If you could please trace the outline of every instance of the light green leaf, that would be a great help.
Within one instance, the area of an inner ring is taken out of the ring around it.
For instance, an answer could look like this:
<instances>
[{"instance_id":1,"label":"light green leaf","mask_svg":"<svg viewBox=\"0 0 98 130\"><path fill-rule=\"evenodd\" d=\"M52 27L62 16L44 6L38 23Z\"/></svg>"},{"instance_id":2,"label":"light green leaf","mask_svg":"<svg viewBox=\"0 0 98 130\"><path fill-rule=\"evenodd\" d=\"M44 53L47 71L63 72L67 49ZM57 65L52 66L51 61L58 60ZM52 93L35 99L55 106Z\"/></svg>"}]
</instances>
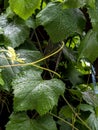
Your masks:
<instances>
[{"instance_id":1,"label":"light green leaf","mask_svg":"<svg viewBox=\"0 0 98 130\"><path fill-rule=\"evenodd\" d=\"M63 82L57 79L46 80L42 80L41 76L41 72L40 71L32 70L27 70L22 74L18 75L14 81L13 79L13 83L12 83L14 91L14 110L16 111L31 110L35 109L40 115L47 113L50 109L52 109L55 104L56 106L58 101L59 95L63 95L65 88L65 86Z\"/></svg>"},{"instance_id":2,"label":"light green leaf","mask_svg":"<svg viewBox=\"0 0 98 130\"><path fill-rule=\"evenodd\" d=\"M81 109L83 111L87 111L94 112L94 107L90 105L86 104L81 104L78 106L80 110Z\"/></svg>"},{"instance_id":3,"label":"light green leaf","mask_svg":"<svg viewBox=\"0 0 98 130\"><path fill-rule=\"evenodd\" d=\"M85 24L85 19L83 13L78 9L63 9L63 5L58 3L51 3L53 2L49 3L42 11L40 11L36 17L37 19L37 24L40 25L44 26L50 37L53 41L54 42L58 42L62 40L75 33L77 33L81 34L84 28Z\"/></svg>"},{"instance_id":4,"label":"light green leaf","mask_svg":"<svg viewBox=\"0 0 98 130\"><path fill-rule=\"evenodd\" d=\"M90 126L91 130L97 130L98 128L98 116L97 118L95 113L91 113L88 119L87 120L88 125Z\"/></svg>"},{"instance_id":5,"label":"light green leaf","mask_svg":"<svg viewBox=\"0 0 98 130\"><path fill-rule=\"evenodd\" d=\"M3 86L4 85L4 81L2 77L1 70L0 71L0 85Z\"/></svg>"},{"instance_id":6,"label":"light green leaf","mask_svg":"<svg viewBox=\"0 0 98 130\"><path fill-rule=\"evenodd\" d=\"M10 7L11 7L13 11L23 19L26 20L27 19L34 13L35 9L39 8L40 6L40 4L41 0L16 0L18 1L14 0L9 0Z\"/></svg>"},{"instance_id":7,"label":"light green leaf","mask_svg":"<svg viewBox=\"0 0 98 130\"><path fill-rule=\"evenodd\" d=\"M48 115L46 115L42 117L40 117L35 120L36 119L31 119L27 116L25 112L20 112L22 113L14 113L10 116L10 120L7 124L6 126L6 130L19 130L17 129L22 130L57 130L56 125L52 117Z\"/></svg>"},{"instance_id":8,"label":"light green leaf","mask_svg":"<svg viewBox=\"0 0 98 130\"><path fill-rule=\"evenodd\" d=\"M98 99L97 95L96 95L91 91L84 91L86 92L82 92L82 96L85 101L89 104L95 107L98 106Z\"/></svg>"},{"instance_id":9,"label":"light green leaf","mask_svg":"<svg viewBox=\"0 0 98 130\"><path fill-rule=\"evenodd\" d=\"M86 58L91 62L95 61L98 56L98 32L96 31L90 30L85 37L81 44L79 48L79 58Z\"/></svg>"}]
</instances>

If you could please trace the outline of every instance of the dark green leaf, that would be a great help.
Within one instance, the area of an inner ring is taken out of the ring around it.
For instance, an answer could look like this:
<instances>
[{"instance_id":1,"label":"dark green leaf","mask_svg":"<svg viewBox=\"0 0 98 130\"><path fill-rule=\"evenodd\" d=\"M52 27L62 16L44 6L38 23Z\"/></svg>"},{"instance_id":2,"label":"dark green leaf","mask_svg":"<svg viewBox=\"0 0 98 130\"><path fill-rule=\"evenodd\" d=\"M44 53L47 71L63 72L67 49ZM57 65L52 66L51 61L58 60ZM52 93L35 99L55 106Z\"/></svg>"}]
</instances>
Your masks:
<instances>
[{"instance_id":1,"label":"dark green leaf","mask_svg":"<svg viewBox=\"0 0 98 130\"><path fill-rule=\"evenodd\" d=\"M40 115L47 113L50 109L52 109L55 104L56 106L58 101L59 95L63 95L65 88L65 86L63 82L57 79L46 80L42 80L41 76L41 72L40 71L32 70L27 70L22 74L18 75L14 81L13 79L13 83L14 95L14 110L16 111L31 110L36 109Z\"/></svg>"},{"instance_id":2,"label":"dark green leaf","mask_svg":"<svg viewBox=\"0 0 98 130\"><path fill-rule=\"evenodd\" d=\"M81 75L82 76L80 72L71 64L68 64L68 67L66 72L66 76L70 81L73 85L75 85L83 82L82 81Z\"/></svg>"},{"instance_id":3,"label":"dark green leaf","mask_svg":"<svg viewBox=\"0 0 98 130\"><path fill-rule=\"evenodd\" d=\"M57 130L56 125L52 117L48 115L42 116L44 117L39 117L37 120L31 119L25 114L27 113L22 112L20 113L13 113L10 117L10 121L8 122L6 126L6 130L19 130L17 129L22 130Z\"/></svg>"},{"instance_id":4,"label":"dark green leaf","mask_svg":"<svg viewBox=\"0 0 98 130\"><path fill-rule=\"evenodd\" d=\"M70 49L65 46L63 49L64 56L70 61L72 62L76 62L76 58L74 52Z\"/></svg>"},{"instance_id":5,"label":"dark green leaf","mask_svg":"<svg viewBox=\"0 0 98 130\"><path fill-rule=\"evenodd\" d=\"M90 30L85 37L81 44L79 48L79 58L86 58L90 61L92 62L95 61L95 60L98 56L98 32L96 31Z\"/></svg>"},{"instance_id":6,"label":"dark green leaf","mask_svg":"<svg viewBox=\"0 0 98 130\"><path fill-rule=\"evenodd\" d=\"M51 3L47 5L43 10L38 13L37 18L37 24L39 25L43 25L51 38L54 42L57 42L62 40L75 33L82 33L83 29L85 25L85 19L82 13L79 9L63 9L62 4L55 3Z\"/></svg>"},{"instance_id":7,"label":"dark green leaf","mask_svg":"<svg viewBox=\"0 0 98 130\"><path fill-rule=\"evenodd\" d=\"M72 119L73 112L72 111L69 107L70 106L66 106L62 107L59 113L59 115L67 119L70 118L68 119Z\"/></svg>"},{"instance_id":8,"label":"dark green leaf","mask_svg":"<svg viewBox=\"0 0 98 130\"><path fill-rule=\"evenodd\" d=\"M93 8L95 7L95 0L65 0L64 5L65 8L78 8L82 7L86 5L88 5Z\"/></svg>"},{"instance_id":9,"label":"dark green leaf","mask_svg":"<svg viewBox=\"0 0 98 130\"><path fill-rule=\"evenodd\" d=\"M94 5L92 4L94 8L90 7L92 8L88 8L88 12L90 19L90 20L92 24L93 29L98 30L98 14L97 16L98 12L98 0L94 0L94 2L95 4ZM95 1L96 1L97 2L95 2ZM92 0L92 1L93 1L93 0Z\"/></svg>"},{"instance_id":10,"label":"dark green leaf","mask_svg":"<svg viewBox=\"0 0 98 130\"><path fill-rule=\"evenodd\" d=\"M65 8L76 8L83 7L86 3L87 0L65 0L64 5Z\"/></svg>"},{"instance_id":11,"label":"dark green leaf","mask_svg":"<svg viewBox=\"0 0 98 130\"><path fill-rule=\"evenodd\" d=\"M80 100L82 97L81 91L73 89L70 89L69 92L76 97L78 97Z\"/></svg>"},{"instance_id":12,"label":"dark green leaf","mask_svg":"<svg viewBox=\"0 0 98 130\"><path fill-rule=\"evenodd\" d=\"M35 9L39 8L40 6L40 4L41 0L16 0L18 1L14 0L9 0L10 6L14 12L18 15L23 19L26 20L27 19L34 13Z\"/></svg>"}]
</instances>

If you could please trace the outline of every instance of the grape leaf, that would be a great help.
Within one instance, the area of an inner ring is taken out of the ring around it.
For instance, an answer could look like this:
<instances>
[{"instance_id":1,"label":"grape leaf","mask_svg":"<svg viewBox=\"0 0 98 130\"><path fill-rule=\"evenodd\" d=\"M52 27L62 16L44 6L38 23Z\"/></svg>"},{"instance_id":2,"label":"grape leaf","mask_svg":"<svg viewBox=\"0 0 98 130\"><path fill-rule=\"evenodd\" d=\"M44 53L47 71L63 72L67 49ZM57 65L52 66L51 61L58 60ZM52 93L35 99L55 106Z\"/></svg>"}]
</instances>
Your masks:
<instances>
[{"instance_id":1,"label":"grape leaf","mask_svg":"<svg viewBox=\"0 0 98 130\"><path fill-rule=\"evenodd\" d=\"M0 43L1 45L10 46L14 47L14 48L19 46L21 44L25 42L23 41L27 40L25 39L29 37L29 27L27 27L26 23L22 20L19 18L13 20L12 22L8 21L8 20L5 14L2 14L0 17L0 39L1 39Z\"/></svg>"},{"instance_id":2,"label":"grape leaf","mask_svg":"<svg viewBox=\"0 0 98 130\"><path fill-rule=\"evenodd\" d=\"M97 118L95 113L91 113L88 119L87 120L88 125L90 126L91 130L97 130L98 128L98 116Z\"/></svg>"},{"instance_id":3,"label":"grape leaf","mask_svg":"<svg viewBox=\"0 0 98 130\"><path fill-rule=\"evenodd\" d=\"M81 77L82 75L72 64L68 64L68 67L66 73L66 79L67 77L74 86L77 84L79 84L83 82Z\"/></svg>"},{"instance_id":4,"label":"grape leaf","mask_svg":"<svg viewBox=\"0 0 98 130\"><path fill-rule=\"evenodd\" d=\"M70 110L69 106L65 106L63 107L62 107L59 113L60 116L63 116L67 119L71 119L72 117L72 113L73 115L71 108Z\"/></svg>"},{"instance_id":5,"label":"grape leaf","mask_svg":"<svg viewBox=\"0 0 98 130\"><path fill-rule=\"evenodd\" d=\"M69 8L79 8L84 6L87 5L93 8L95 7L95 0L65 0L64 3L64 7Z\"/></svg>"},{"instance_id":6,"label":"grape leaf","mask_svg":"<svg viewBox=\"0 0 98 130\"><path fill-rule=\"evenodd\" d=\"M46 113L51 109L52 109L55 104L56 106L58 101L59 95L63 95L65 88L65 87L64 83L60 80L56 79L46 80L42 80L41 76L41 72L40 71L32 70L28 70L24 72L24 73L17 76L16 75L16 79L14 79L12 85L13 85L14 93L14 110L17 111L31 110L35 109L40 115L42 115Z\"/></svg>"},{"instance_id":7,"label":"grape leaf","mask_svg":"<svg viewBox=\"0 0 98 130\"><path fill-rule=\"evenodd\" d=\"M17 1L15 0L9 0L9 3L12 10L23 19L25 20L29 18L34 12L35 10L36 9L40 7L40 4L41 0L20 0L22 1L18 0Z\"/></svg>"},{"instance_id":8,"label":"grape leaf","mask_svg":"<svg viewBox=\"0 0 98 130\"><path fill-rule=\"evenodd\" d=\"M5 42L7 46L11 46L15 48L16 46L17 48L20 44L24 43L24 42L29 35L29 30L23 22L19 23L16 22L15 24L15 20L14 22L10 23L5 27L4 28L4 34Z\"/></svg>"},{"instance_id":9,"label":"grape leaf","mask_svg":"<svg viewBox=\"0 0 98 130\"><path fill-rule=\"evenodd\" d=\"M81 0L83 1L79 0L65 0L64 5L64 7L69 8L76 8L83 7L85 5L87 0Z\"/></svg>"},{"instance_id":10,"label":"grape leaf","mask_svg":"<svg viewBox=\"0 0 98 130\"><path fill-rule=\"evenodd\" d=\"M46 115L42 117L40 117L35 120L36 119L31 119L27 116L25 112L20 112L22 113L12 113L11 117L10 115L10 120L7 124L6 126L6 130L19 130L17 129L22 130L57 130L56 125L52 117L48 115Z\"/></svg>"},{"instance_id":11,"label":"grape leaf","mask_svg":"<svg viewBox=\"0 0 98 130\"><path fill-rule=\"evenodd\" d=\"M47 8L45 8L37 14L36 19L37 25L41 25L44 26L49 35L53 42L57 42L62 40L75 33L77 33L81 34L81 31L82 33L84 26L85 28L85 19L83 13L78 9L63 9L63 5L62 4L54 3L50 2L52 3L50 3L45 7Z\"/></svg>"},{"instance_id":12,"label":"grape leaf","mask_svg":"<svg viewBox=\"0 0 98 130\"><path fill-rule=\"evenodd\" d=\"M86 104L80 104L79 106L79 110L80 109L83 111L87 111L94 112L94 107L90 105Z\"/></svg>"},{"instance_id":13,"label":"grape leaf","mask_svg":"<svg viewBox=\"0 0 98 130\"><path fill-rule=\"evenodd\" d=\"M85 101L90 105L95 107L98 106L98 99L97 95L96 95L91 91L84 91L86 92L82 92L82 96Z\"/></svg>"},{"instance_id":14,"label":"grape leaf","mask_svg":"<svg viewBox=\"0 0 98 130\"><path fill-rule=\"evenodd\" d=\"M89 7L88 9L88 13L90 18L90 21L92 24L93 29L98 30L98 14L97 16L98 12L98 0L96 0L96 3L95 0L94 1L95 5L94 3L94 8L90 7L92 8Z\"/></svg>"},{"instance_id":15,"label":"grape leaf","mask_svg":"<svg viewBox=\"0 0 98 130\"><path fill-rule=\"evenodd\" d=\"M9 65L9 66L10 67L3 68L2 72L1 70L2 80L3 78L5 85L4 83L3 89L7 90L8 92L10 89L10 85L11 87L10 83L11 85L12 80L15 76L15 75L21 71L22 71L28 68L32 69L36 69L34 67L30 66L17 67L17 65L14 67L10 66L12 63L11 62L11 58L10 60L8 56L7 58L7 55L3 52L2 51L2 47L0 51L3 53L0 53L0 66ZM22 59L23 58L25 63L32 62L37 60L41 58L42 56L40 52L38 51L33 51L25 49L18 49L16 53L18 53L16 54L20 56L18 57ZM16 62L13 64L17 64L18 63Z\"/></svg>"},{"instance_id":16,"label":"grape leaf","mask_svg":"<svg viewBox=\"0 0 98 130\"><path fill-rule=\"evenodd\" d=\"M86 58L91 62L95 61L98 56L98 37L97 39L98 35L98 32L96 31L90 30L85 37L81 43L79 49L79 58Z\"/></svg>"}]
</instances>

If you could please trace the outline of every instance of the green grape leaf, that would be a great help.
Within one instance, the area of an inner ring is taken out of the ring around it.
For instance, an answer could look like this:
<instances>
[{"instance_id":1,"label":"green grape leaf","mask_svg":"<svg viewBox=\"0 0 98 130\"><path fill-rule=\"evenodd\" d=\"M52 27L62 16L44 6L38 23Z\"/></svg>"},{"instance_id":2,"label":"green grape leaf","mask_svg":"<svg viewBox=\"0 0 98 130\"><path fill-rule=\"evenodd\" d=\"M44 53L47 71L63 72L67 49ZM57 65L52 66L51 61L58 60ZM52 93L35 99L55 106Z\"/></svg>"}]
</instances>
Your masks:
<instances>
[{"instance_id":1,"label":"green grape leaf","mask_svg":"<svg viewBox=\"0 0 98 130\"><path fill-rule=\"evenodd\" d=\"M65 0L64 3L64 7L67 8L76 8L83 7L86 3L87 0Z\"/></svg>"},{"instance_id":2,"label":"green grape leaf","mask_svg":"<svg viewBox=\"0 0 98 130\"><path fill-rule=\"evenodd\" d=\"M16 22L15 24L15 21L9 24L5 27L4 28L4 35L5 43L7 46L11 46L15 48L16 46L17 48L20 44L24 43L24 42L29 35L29 30L23 22L18 23Z\"/></svg>"},{"instance_id":3,"label":"green grape leaf","mask_svg":"<svg viewBox=\"0 0 98 130\"><path fill-rule=\"evenodd\" d=\"M97 118L95 113L91 113L86 122L87 122L91 129L92 130L97 130L98 128L98 116Z\"/></svg>"},{"instance_id":4,"label":"green grape leaf","mask_svg":"<svg viewBox=\"0 0 98 130\"><path fill-rule=\"evenodd\" d=\"M87 5L93 8L95 7L95 0L65 0L64 3L64 7L67 8L79 8L84 6Z\"/></svg>"},{"instance_id":5,"label":"green grape leaf","mask_svg":"<svg viewBox=\"0 0 98 130\"><path fill-rule=\"evenodd\" d=\"M19 45L24 43L24 42L29 36L29 27L27 27L26 23L22 20L19 18L15 19L11 22L9 22L6 15L2 14L0 17L0 37L1 41L0 39L0 44L6 46L10 46L14 47L14 48L19 46Z\"/></svg>"},{"instance_id":6,"label":"green grape leaf","mask_svg":"<svg viewBox=\"0 0 98 130\"><path fill-rule=\"evenodd\" d=\"M6 126L6 130L19 130L17 129L22 130L57 130L55 122L51 116L47 115L40 117L35 120L36 119L31 119L27 116L25 112L20 112L22 113L12 113L10 117L10 121L8 122Z\"/></svg>"},{"instance_id":7,"label":"green grape leaf","mask_svg":"<svg viewBox=\"0 0 98 130\"><path fill-rule=\"evenodd\" d=\"M90 19L91 24L92 22L92 26L94 30L98 30L98 14L97 16L98 12L98 0L96 0L96 3L95 0L94 1L95 5L94 3L94 8L90 7L88 8L88 12ZM92 4L92 3L91 2L91 4Z\"/></svg>"},{"instance_id":8,"label":"green grape leaf","mask_svg":"<svg viewBox=\"0 0 98 130\"><path fill-rule=\"evenodd\" d=\"M42 55L39 51L35 50L35 51L24 49L19 49L16 51L19 56L19 58L23 58L26 64L27 63L28 63L36 61L42 58ZM39 62L39 64L40 64L40 63Z\"/></svg>"},{"instance_id":9,"label":"green grape leaf","mask_svg":"<svg viewBox=\"0 0 98 130\"><path fill-rule=\"evenodd\" d=\"M41 0L16 0L18 1L14 0L9 0L9 3L12 10L23 19L25 20L29 18L35 11L36 9L40 7L40 4Z\"/></svg>"},{"instance_id":10,"label":"green grape leaf","mask_svg":"<svg viewBox=\"0 0 98 130\"><path fill-rule=\"evenodd\" d=\"M83 13L78 9L63 9L63 5L58 3L51 3L53 2L49 3L46 7L47 8L45 8L37 14L36 19L37 25L41 25L44 26L44 27L48 33L53 42L58 42L68 37L69 36L75 34L73 33L77 33L81 34L83 30L83 29L85 26L85 19Z\"/></svg>"},{"instance_id":11,"label":"green grape leaf","mask_svg":"<svg viewBox=\"0 0 98 130\"><path fill-rule=\"evenodd\" d=\"M43 80L41 77L41 73L40 71L32 70L28 70L24 72L24 73L17 76L16 75L16 79L14 79L12 84L14 91L14 110L17 111L31 110L35 109L40 115L42 115L46 113L51 109L52 109L54 105L57 105L58 99L60 95L63 95L65 89L65 85L61 80L55 79L47 80Z\"/></svg>"},{"instance_id":12,"label":"green grape leaf","mask_svg":"<svg viewBox=\"0 0 98 130\"><path fill-rule=\"evenodd\" d=\"M83 75L71 64L69 64L67 69L66 72L66 78L68 78L73 85L75 85L79 84L83 82L81 76Z\"/></svg>"},{"instance_id":13,"label":"green grape leaf","mask_svg":"<svg viewBox=\"0 0 98 130\"><path fill-rule=\"evenodd\" d=\"M86 104L81 104L78 106L80 110L81 109L83 111L87 111L94 112L94 107L90 105Z\"/></svg>"},{"instance_id":14,"label":"green grape leaf","mask_svg":"<svg viewBox=\"0 0 98 130\"><path fill-rule=\"evenodd\" d=\"M79 60L81 58L85 58L86 60L86 58L91 62L95 61L98 56L98 37L97 39L98 35L98 32L96 31L90 30L85 37L81 43L79 49Z\"/></svg>"},{"instance_id":15,"label":"green grape leaf","mask_svg":"<svg viewBox=\"0 0 98 130\"><path fill-rule=\"evenodd\" d=\"M6 54L7 53L2 52L2 47L0 50L2 53L0 53L0 66L8 65L10 66L5 68L3 68L1 72L2 78L3 79L5 84L4 83L3 89L7 90L8 92L10 89L10 85L11 87L10 83L11 85L12 80L15 76L17 74L21 71L22 71L28 68L31 69L35 69L34 67L30 66L23 66L17 67L17 65L13 67L11 65L10 67L11 63L12 65L11 60ZM41 58L42 58L42 56L40 52L38 51L33 51L25 49L18 49L16 52L16 53L19 57L19 58L23 59L22 58L24 59L24 63L33 62ZM23 64L21 63L14 61L14 64ZM41 64L40 62L39 64Z\"/></svg>"},{"instance_id":16,"label":"green grape leaf","mask_svg":"<svg viewBox=\"0 0 98 130\"><path fill-rule=\"evenodd\" d=\"M62 107L59 113L60 116L63 116L67 119L71 119L73 114L72 110L68 107L70 106L65 106L63 107Z\"/></svg>"},{"instance_id":17,"label":"green grape leaf","mask_svg":"<svg viewBox=\"0 0 98 130\"><path fill-rule=\"evenodd\" d=\"M86 92L82 92L82 96L85 101L90 105L96 107L98 106L98 96L93 93L94 92L88 91L84 91Z\"/></svg>"}]
</instances>

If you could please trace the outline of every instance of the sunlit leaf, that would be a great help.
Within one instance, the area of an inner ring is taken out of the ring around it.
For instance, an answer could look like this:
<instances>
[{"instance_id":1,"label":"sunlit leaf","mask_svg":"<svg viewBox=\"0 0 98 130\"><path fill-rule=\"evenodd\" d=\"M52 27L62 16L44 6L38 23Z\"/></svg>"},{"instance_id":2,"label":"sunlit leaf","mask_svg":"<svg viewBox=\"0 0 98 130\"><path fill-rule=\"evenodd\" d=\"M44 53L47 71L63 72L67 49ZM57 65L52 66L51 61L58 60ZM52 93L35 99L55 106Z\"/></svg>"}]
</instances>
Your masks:
<instances>
[{"instance_id":1,"label":"sunlit leaf","mask_svg":"<svg viewBox=\"0 0 98 130\"><path fill-rule=\"evenodd\" d=\"M39 8L40 6L40 4L41 0L16 0L18 1L14 0L9 0L10 6L14 12L18 15L23 19L26 20L27 19L34 13L35 9Z\"/></svg>"},{"instance_id":2,"label":"sunlit leaf","mask_svg":"<svg viewBox=\"0 0 98 130\"><path fill-rule=\"evenodd\" d=\"M29 30L25 25L25 24L21 22L22 23L18 23L12 22L14 23L11 23L4 28L4 34L5 42L7 45L8 46L17 47L25 41L25 40L29 35Z\"/></svg>"}]
</instances>

